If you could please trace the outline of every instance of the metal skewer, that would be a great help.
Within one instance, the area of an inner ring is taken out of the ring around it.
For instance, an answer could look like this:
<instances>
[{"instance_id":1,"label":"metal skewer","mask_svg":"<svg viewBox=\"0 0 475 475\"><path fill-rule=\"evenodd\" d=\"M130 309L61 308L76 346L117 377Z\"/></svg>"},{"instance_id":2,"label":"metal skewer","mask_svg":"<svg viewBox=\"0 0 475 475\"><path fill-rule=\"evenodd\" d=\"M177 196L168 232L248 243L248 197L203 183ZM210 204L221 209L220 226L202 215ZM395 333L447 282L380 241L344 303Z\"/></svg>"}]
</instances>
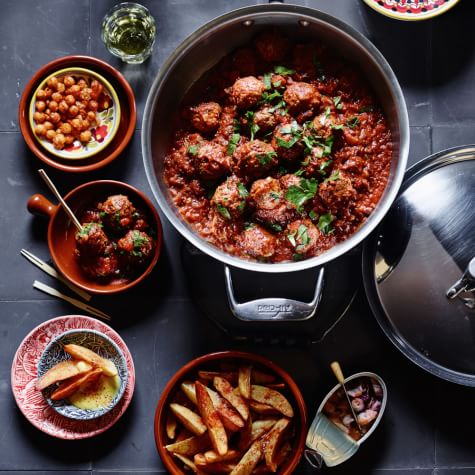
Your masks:
<instances>
[{"instance_id":1,"label":"metal skewer","mask_svg":"<svg viewBox=\"0 0 475 475\"><path fill-rule=\"evenodd\" d=\"M82 226L79 221L64 200L51 180L43 169L39 169L38 172L45 182L49 188L56 197L61 204L63 208L70 218L78 230L80 231L82 230Z\"/></svg>"},{"instance_id":2,"label":"metal skewer","mask_svg":"<svg viewBox=\"0 0 475 475\"><path fill-rule=\"evenodd\" d=\"M359 423L355 412L352 405L347 391L344 382L344 378L340 364L336 361L333 361L330 366L336 378L341 385L345 394L347 400L352 414L356 424L360 432L360 433L364 433Z\"/></svg>"}]
</instances>

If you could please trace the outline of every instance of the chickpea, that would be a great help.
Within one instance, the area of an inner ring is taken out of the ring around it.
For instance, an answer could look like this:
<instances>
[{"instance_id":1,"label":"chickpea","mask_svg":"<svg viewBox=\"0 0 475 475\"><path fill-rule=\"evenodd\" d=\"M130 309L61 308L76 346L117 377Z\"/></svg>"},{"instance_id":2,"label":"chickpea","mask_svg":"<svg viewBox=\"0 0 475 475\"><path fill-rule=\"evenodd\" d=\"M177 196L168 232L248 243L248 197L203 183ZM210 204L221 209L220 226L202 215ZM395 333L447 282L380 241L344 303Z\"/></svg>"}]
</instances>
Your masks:
<instances>
[{"instance_id":1,"label":"chickpea","mask_svg":"<svg viewBox=\"0 0 475 475\"><path fill-rule=\"evenodd\" d=\"M53 144L56 149L61 149L64 147L65 143L65 137L63 134L59 133L58 135L57 133L53 140Z\"/></svg>"},{"instance_id":2,"label":"chickpea","mask_svg":"<svg viewBox=\"0 0 475 475\"><path fill-rule=\"evenodd\" d=\"M54 92L51 97L53 101L55 101L59 103L63 98L62 94L61 94L58 92Z\"/></svg>"},{"instance_id":3,"label":"chickpea","mask_svg":"<svg viewBox=\"0 0 475 475\"><path fill-rule=\"evenodd\" d=\"M46 134L46 138L49 140L53 140L56 135L56 131L51 129L52 130L47 130Z\"/></svg>"},{"instance_id":4,"label":"chickpea","mask_svg":"<svg viewBox=\"0 0 475 475\"><path fill-rule=\"evenodd\" d=\"M71 94L75 97L78 97L81 91L81 87L77 84L76 84L72 86L71 85L69 92Z\"/></svg>"},{"instance_id":5,"label":"chickpea","mask_svg":"<svg viewBox=\"0 0 475 475\"><path fill-rule=\"evenodd\" d=\"M63 123L60 127L60 130L62 134L67 135L72 133L72 128L71 124L67 123Z\"/></svg>"},{"instance_id":6,"label":"chickpea","mask_svg":"<svg viewBox=\"0 0 475 475\"><path fill-rule=\"evenodd\" d=\"M82 121L79 119L78 118L74 118L71 122L71 126L76 130L80 130L81 129Z\"/></svg>"},{"instance_id":7,"label":"chickpea","mask_svg":"<svg viewBox=\"0 0 475 475\"><path fill-rule=\"evenodd\" d=\"M56 112L58 108L58 103L55 101L50 101L49 106L50 111L52 112Z\"/></svg>"},{"instance_id":8,"label":"chickpea","mask_svg":"<svg viewBox=\"0 0 475 475\"><path fill-rule=\"evenodd\" d=\"M65 138L65 144L67 145L71 145L74 141L74 136L72 135L66 135Z\"/></svg>"},{"instance_id":9,"label":"chickpea","mask_svg":"<svg viewBox=\"0 0 475 475\"><path fill-rule=\"evenodd\" d=\"M73 105L69 107L69 115L72 117L76 117L79 112L79 108L75 105Z\"/></svg>"},{"instance_id":10,"label":"chickpea","mask_svg":"<svg viewBox=\"0 0 475 475\"><path fill-rule=\"evenodd\" d=\"M64 78L64 82L65 86L70 87L74 85L75 83L75 81L73 77L71 76L65 76Z\"/></svg>"},{"instance_id":11,"label":"chickpea","mask_svg":"<svg viewBox=\"0 0 475 475\"><path fill-rule=\"evenodd\" d=\"M98 102L95 100L90 100L88 104L88 109L91 111L97 111L97 110L99 106Z\"/></svg>"},{"instance_id":12,"label":"chickpea","mask_svg":"<svg viewBox=\"0 0 475 475\"><path fill-rule=\"evenodd\" d=\"M87 81L86 83L85 79L82 78L78 80L77 84L82 88L86 87L87 85Z\"/></svg>"},{"instance_id":13,"label":"chickpea","mask_svg":"<svg viewBox=\"0 0 475 475\"><path fill-rule=\"evenodd\" d=\"M50 98L53 92L51 88L48 87L44 89L44 92L45 98Z\"/></svg>"},{"instance_id":14,"label":"chickpea","mask_svg":"<svg viewBox=\"0 0 475 475\"><path fill-rule=\"evenodd\" d=\"M61 118L60 114L56 112L52 112L50 115L50 119L53 124L57 124L61 119Z\"/></svg>"},{"instance_id":15,"label":"chickpea","mask_svg":"<svg viewBox=\"0 0 475 475\"><path fill-rule=\"evenodd\" d=\"M48 108L44 111L45 113L48 117L49 117L49 116L51 112L52 111Z\"/></svg>"},{"instance_id":16,"label":"chickpea","mask_svg":"<svg viewBox=\"0 0 475 475\"><path fill-rule=\"evenodd\" d=\"M82 127L81 127L83 131L86 130L88 130L90 127L90 122L86 119L84 119L82 123Z\"/></svg>"},{"instance_id":17,"label":"chickpea","mask_svg":"<svg viewBox=\"0 0 475 475\"><path fill-rule=\"evenodd\" d=\"M46 119L46 114L37 111L33 114L33 118L38 124L42 124Z\"/></svg>"},{"instance_id":18,"label":"chickpea","mask_svg":"<svg viewBox=\"0 0 475 475\"><path fill-rule=\"evenodd\" d=\"M55 89L58 82L58 79L54 76L47 80L47 84L49 88Z\"/></svg>"},{"instance_id":19,"label":"chickpea","mask_svg":"<svg viewBox=\"0 0 475 475\"><path fill-rule=\"evenodd\" d=\"M66 101L64 100L60 102L58 107L61 113L65 114L69 109L69 107Z\"/></svg>"},{"instance_id":20,"label":"chickpea","mask_svg":"<svg viewBox=\"0 0 475 475\"><path fill-rule=\"evenodd\" d=\"M92 136L92 134L90 130L86 130L82 132L81 131L80 137L80 141L83 142L88 142L91 140Z\"/></svg>"},{"instance_id":21,"label":"chickpea","mask_svg":"<svg viewBox=\"0 0 475 475\"><path fill-rule=\"evenodd\" d=\"M96 113L92 110L87 113L87 119L91 122L89 123L94 123L96 120Z\"/></svg>"},{"instance_id":22,"label":"chickpea","mask_svg":"<svg viewBox=\"0 0 475 475\"><path fill-rule=\"evenodd\" d=\"M91 93L91 97L96 100L98 99L103 90L103 88L102 84L98 81L94 79L91 83L91 88L92 92Z\"/></svg>"},{"instance_id":23,"label":"chickpea","mask_svg":"<svg viewBox=\"0 0 475 475\"><path fill-rule=\"evenodd\" d=\"M66 95L65 100L68 105L69 106L74 105L76 101L75 97L71 94L67 94L69 95Z\"/></svg>"},{"instance_id":24,"label":"chickpea","mask_svg":"<svg viewBox=\"0 0 475 475\"><path fill-rule=\"evenodd\" d=\"M42 112L44 111L46 107L46 103L43 101L37 101L35 105L35 107L38 112Z\"/></svg>"},{"instance_id":25,"label":"chickpea","mask_svg":"<svg viewBox=\"0 0 475 475\"><path fill-rule=\"evenodd\" d=\"M45 124L40 124L35 127L35 131L36 135L41 136L41 137L45 135L47 131L44 125Z\"/></svg>"},{"instance_id":26,"label":"chickpea","mask_svg":"<svg viewBox=\"0 0 475 475\"><path fill-rule=\"evenodd\" d=\"M60 93L64 93L66 88L66 87L63 83L59 82L58 83L56 86L56 91Z\"/></svg>"},{"instance_id":27,"label":"chickpea","mask_svg":"<svg viewBox=\"0 0 475 475\"><path fill-rule=\"evenodd\" d=\"M47 131L53 129L54 126L53 125L50 121L46 120L48 121L45 121L43 125L44 125Z\"/></svg>"},{"instance_id":28,"label":"chickpea","mask_svg":"<svg viewBox=\"0 0 475 475\"><path fill-rule=\"evenodd\" d=\"M92 90L90 88L86 87L81 91L80 96L81 100L86 102L90 100L91 98L91 94Z\"/></svg>"},{"instance_id":29,"label":"chickpea","mask_svg":"<svg viewBox=\"0 0 475 475\"><path fill-rule=\"evenodd\" d=\"M37 93L36 97L38 100L42 100L46 99L45 91L42 89L40 89Z\"/></svg>"}]
</instances>

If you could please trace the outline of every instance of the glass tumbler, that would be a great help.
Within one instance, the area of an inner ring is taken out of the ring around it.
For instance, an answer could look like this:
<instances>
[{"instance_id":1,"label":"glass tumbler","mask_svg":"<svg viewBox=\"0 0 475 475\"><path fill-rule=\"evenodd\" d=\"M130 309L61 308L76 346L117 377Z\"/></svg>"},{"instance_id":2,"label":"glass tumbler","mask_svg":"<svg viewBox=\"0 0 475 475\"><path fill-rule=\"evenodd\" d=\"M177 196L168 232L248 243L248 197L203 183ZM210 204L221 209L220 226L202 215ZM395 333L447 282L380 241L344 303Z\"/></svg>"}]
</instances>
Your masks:
<instances>
[{"instance_id":1,"label":"glass tumbler","mask_svg":"<svg viewBox=\"0 0 475 475\"><path fill-rule=\"evenodd\" d=\"M110 53L118 57L123 61L130 64L139 64L143 62L150 56L152 52L156 34L156 25L153 17L147 8L139 4L131 2L125 2L115 5L105 16L102 23L102 39L106 47Z\"/></svg>"}]
</instances>

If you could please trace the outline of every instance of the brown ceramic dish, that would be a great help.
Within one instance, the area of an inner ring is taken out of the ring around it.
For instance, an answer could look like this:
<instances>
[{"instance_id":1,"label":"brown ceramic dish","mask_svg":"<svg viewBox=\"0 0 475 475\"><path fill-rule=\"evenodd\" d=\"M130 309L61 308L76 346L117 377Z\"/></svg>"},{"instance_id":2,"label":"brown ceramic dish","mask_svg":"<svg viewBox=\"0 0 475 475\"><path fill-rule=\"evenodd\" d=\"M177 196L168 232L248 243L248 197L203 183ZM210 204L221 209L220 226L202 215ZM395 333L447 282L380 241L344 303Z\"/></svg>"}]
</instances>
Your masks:
<instances>
[{"instance_id":1,"label":"brown ceramic dish","mask_svg":"<svg viewBox=\"0 0 475 475\"><path fill-rule=\"evenodd\" d=\"M159 216L151 201L141 192L132 186L121 182L109 180L100 180L84 184L74 189L65 196L65 200L76 215L80 215L81 211L99 201L104 200L109 196L115 194L126 194L134 205L145 212L151 227L156 231L156 243L153 256L149 264L140 275L132 280L123 279L106 283L102 283L86 276L82 270L75 254L76 244L75 237L76 229L61 206L52 204L44 196L37 194L30 198L27 205L29 212L49 217L48 236L48 244L50 253L57 268L67 279L79 287L93 294L111 294L125 291L138 284L150 273L157 262L162 246L162 228Z\"/></svg>"},{"instance_id":2,"label":"brown ceramic dish","mask_svg":"<svg viewBox=\"0 0 475 475\"><path fill-rule=\"evenodd\" d=\"M39 69L25 87L19 105L19 122L21 132L30 150L43 162L55 168L68 172L86 172L102 168L120 155L130 141L134 132L136 123L136 110L135 99L132 89L121 73L107 63L96 58L85 56L66 56L52 61ZM109 81L117 93L121 110L121 117L118 130L114 138L106 148L92 157L73 163L69 160L62 160L42 148L38 143L29 124L29 106L33 93L44 78L59 70L69 67L83 67L97 72Z\"/></svg>"},{"instance_id":3,"label":"brown ceramic dish","mask_svg":"<svg viewBox=\"0 0 475 475\"><path fill-rule=\"evenodd\" d=\"M222 363L250 363L255 367L276 376L285 383L291 396L290 402L295 412L296 436L293 443L293 451L290 457L278 471L278 475L290 475L296 468L303 453L307 431L307 414L305 402L297 385L288 373L271 361L261 356L249 353L236 351L223 351L202 356L191 361L178 370L165 387L157 406L155 416L154 427L156 446L162 461L169 473L176 475L186 475L186 473L165 447L167 443L166 428L166 423L168 408L171 398L181 382L189 377L198 370L213 368Z\"/></svg>"}]
</instances>

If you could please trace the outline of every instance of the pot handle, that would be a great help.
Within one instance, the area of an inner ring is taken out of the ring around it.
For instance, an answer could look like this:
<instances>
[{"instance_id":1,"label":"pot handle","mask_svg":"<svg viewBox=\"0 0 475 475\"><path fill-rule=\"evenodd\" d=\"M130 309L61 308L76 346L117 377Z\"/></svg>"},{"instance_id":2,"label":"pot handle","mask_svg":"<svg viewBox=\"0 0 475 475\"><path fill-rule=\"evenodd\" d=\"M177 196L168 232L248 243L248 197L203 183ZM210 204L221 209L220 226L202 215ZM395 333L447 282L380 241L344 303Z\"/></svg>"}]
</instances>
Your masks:
<instances>
[{"instance_id":1,"label":"pot handle","mask_svg":"<svg viewBox=\"0 0 475 475\"><path fill-rule=\"evenodd\" d=\"M230 266L225 265L224 269L226 293L231 311L238 319L245 321L256 321L260 322L271 321L301 321L309 319L315 315L318 306L321 299L324 281L324 268L322 267L319 271L315 288L314 296L311 302L306 303L291 299L281 298L264 298L241 303L237 302L234 295Z\"/></svg>"},{"instance_id":2,"label":"pot handle","mask_svg":"<svg viewBox=\"0 0 475 475\"><path fill-rule=\"evenodd\" d=\"M29 198L27 204L27 208L30 213L33 214L46 217L50 219L56 210L58 206L53 204L44 196L40 194L35 194Z\"/></svg>"}]
</instances>

